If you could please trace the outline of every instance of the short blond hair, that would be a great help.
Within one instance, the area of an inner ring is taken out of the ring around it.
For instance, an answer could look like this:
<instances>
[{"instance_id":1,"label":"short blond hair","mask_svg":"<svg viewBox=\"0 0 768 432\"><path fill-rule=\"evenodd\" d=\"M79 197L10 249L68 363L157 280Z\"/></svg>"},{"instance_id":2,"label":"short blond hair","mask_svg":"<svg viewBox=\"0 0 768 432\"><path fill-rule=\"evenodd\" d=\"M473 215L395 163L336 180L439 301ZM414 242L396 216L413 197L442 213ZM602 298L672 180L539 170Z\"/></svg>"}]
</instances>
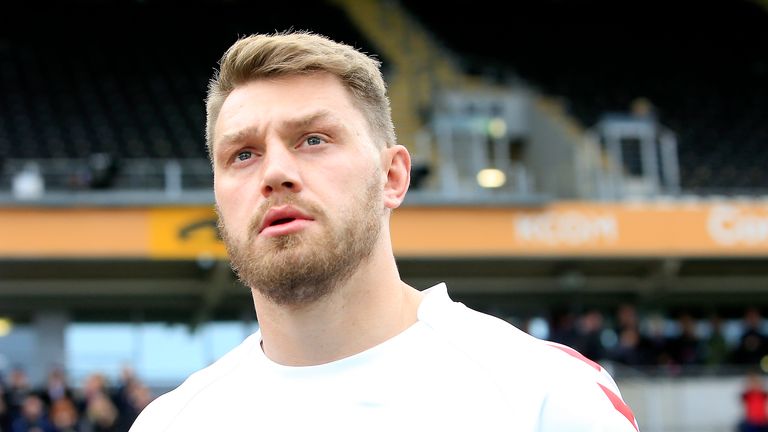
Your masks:
<instances>
[{"instance_id":1,"label":"short blond hair","mask_svg":"<svg viewBox=\"0 0 768 432\"><path fill-rule=\"evenodd\" d=\"M206 101L206 145L212 161L214 127L224 101L235 88L254 80L274 77L327 72L337 76L352 96L352 100L363 113L369 124L373 138L388 147L395 145L396 141L389 100L386 94L386 87L380 69L380 62L348 45L333 41L324 36L302 31L294 31L269 35L257 34L239 39L225 53L219 63L220 67L209 83Z\"/></svg>"}]
</instances>

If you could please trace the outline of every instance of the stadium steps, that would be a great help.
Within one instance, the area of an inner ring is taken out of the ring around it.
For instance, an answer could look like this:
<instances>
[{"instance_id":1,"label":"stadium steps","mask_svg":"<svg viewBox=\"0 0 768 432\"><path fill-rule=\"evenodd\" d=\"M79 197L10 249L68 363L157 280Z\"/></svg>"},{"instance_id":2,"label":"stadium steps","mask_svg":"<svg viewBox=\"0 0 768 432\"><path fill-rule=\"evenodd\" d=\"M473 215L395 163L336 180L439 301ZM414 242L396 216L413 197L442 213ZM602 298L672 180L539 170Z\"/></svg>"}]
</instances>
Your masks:
<instances>
[{"instance_id":1,"label":"stadium steps","mask_svg":"<svg viewBox=\"0 0 768 432\"><path fill-rule=\"evenodd\" d=\"M375 0L332 0L342 8L365 35L390 62L391 71L388 77L389 93L393 109L393 120L404 145L411 147L414 140L426 121L425 114L430 106L436 90L442 87L456 87L464 83L465 79L450 62L444 50L433 41L430 34L408 15L397 2L382 2Z\"/></svg>"},{"instance_id":2,"label":"stadium steps","mask_svg":"<svg viewBox=\"0 0 768 432\"><path fill-rule=\"evenodd\" d=\"M442 45L431 32L396 1L362 0L331 0L346 11L350 19L390 62L391 72L388 78L389 92L393 109L393 119L402 143L415 151L417 158L433 160L420 145L416 141L417 137L423 134L429 120L427 116L440 89L461 89L480 92L504 91L501 85L464 72L457 56ZM554 133L561 140L560 145L571 145L581 161L581 167L605 167L607 158L603 155L599 144L592 140L576 119L568 114L556 100L538 95L532 109L540 116L548 118L547 124L556 129ZM579 193L596 193L584 190Z\"/></svg>"}]
</instances>

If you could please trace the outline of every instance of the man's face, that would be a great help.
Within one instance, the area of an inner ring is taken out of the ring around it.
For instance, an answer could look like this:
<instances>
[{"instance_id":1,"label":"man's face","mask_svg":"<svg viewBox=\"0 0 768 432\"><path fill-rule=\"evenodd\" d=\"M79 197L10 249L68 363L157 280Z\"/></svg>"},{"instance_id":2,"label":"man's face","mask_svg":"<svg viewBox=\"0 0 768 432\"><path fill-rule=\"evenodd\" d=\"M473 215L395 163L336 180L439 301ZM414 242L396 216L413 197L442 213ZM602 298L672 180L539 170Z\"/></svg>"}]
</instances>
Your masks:
<instances>
[{"instance_id":1,"label":"man's face","mask_svg":"<svg viewBox=\"0 0 768 432\"><path fill-rule=\"evenodd\" d=\"M243 282L277 304L300 305L312 302L332 291L333 287L346 280L371 253L379 236L384 208L381 197L384 180L380 166L380 155L371 139L367 122L337 78L325 73L253 81L234 90L224 102L216 123L214 141L215 192L221 227L233 266Z\"/></svg>"}]
</instances>

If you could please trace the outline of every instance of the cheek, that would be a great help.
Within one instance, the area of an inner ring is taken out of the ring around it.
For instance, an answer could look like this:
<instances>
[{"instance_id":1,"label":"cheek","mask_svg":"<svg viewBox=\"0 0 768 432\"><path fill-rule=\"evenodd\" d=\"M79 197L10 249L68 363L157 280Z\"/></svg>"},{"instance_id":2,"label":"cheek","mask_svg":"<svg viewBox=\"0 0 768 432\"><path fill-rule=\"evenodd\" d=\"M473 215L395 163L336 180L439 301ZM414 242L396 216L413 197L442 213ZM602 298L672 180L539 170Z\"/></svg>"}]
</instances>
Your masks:
<instances>
[{"instance_id":1,"label":"cheek","mask_svg":"<svg viewBox=\"0 0 768 432\"><path fill-rule=\"evenodd\" d=\"M381 174L381 167L377 160L372 158L370 154L363 152L359 152L350 157L328 166L322 173L319 178L333 185L344 193L359 187L363 187Z\"/></svg>"},{"instance_id":2,"label":"cheek","mask_svg":"<svg viewBox=\"0 0 768 432\"><path fill-rule=\"evenodd\" d=\"M221 217L229 232L238 232L246 228L250 220L251 214L256 205L250 201L253 195L248 192L246 184L239 184L232 182L221 182L217 181L214 185L216 203Z\"/></svg>"}]
</instances>

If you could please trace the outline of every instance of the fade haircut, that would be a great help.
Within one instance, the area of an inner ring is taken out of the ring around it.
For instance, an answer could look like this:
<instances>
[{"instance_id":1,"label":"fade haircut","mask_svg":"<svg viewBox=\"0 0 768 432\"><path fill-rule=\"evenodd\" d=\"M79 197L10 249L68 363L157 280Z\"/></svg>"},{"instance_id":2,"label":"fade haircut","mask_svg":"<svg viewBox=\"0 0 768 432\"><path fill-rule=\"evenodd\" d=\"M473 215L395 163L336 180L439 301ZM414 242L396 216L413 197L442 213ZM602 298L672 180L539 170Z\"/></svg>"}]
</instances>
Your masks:
<instances>
[{"instance_id":1,"label":"fade haircut","mask_svg":"<svg viewBox=\"0 0 768 432\"><path fill-rule=\"evenodd\" d=\"M206 101L206 143L209 157L213 162L213 147L214 127L224 101L234 89L251 81L259 79L326 72L336 76L350 93L354 104L361 110L369 125L372 137L382 146L392 147L396 140L389 101L380 68L380 62L348 45L333 41L323 36L304 31L293 31L269 35L257 34L239 39L225 52L219 63L219 69L210 81Z\"/></svg>"}]
</instances>

